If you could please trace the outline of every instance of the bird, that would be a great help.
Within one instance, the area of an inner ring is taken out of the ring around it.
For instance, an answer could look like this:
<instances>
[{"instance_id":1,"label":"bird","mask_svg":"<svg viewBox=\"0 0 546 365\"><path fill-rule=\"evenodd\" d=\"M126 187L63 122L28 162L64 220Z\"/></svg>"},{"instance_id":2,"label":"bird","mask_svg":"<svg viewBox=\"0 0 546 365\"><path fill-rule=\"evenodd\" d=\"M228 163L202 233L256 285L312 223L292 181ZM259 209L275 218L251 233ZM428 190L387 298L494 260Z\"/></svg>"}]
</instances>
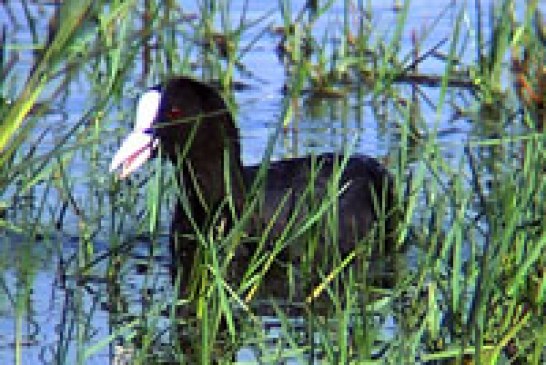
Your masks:
<instances>
[{"instance_id":1,"label":"bird","mask_svg":"<svg viewBox=\"0 0 546 365\"><path fill-rule=\"evenodd\" d=\"M346 156L334 152L267 162L257 165L245 166L242 161L239 132L229 108L217 89L210 85L187 76L176 76L146 90L140 97L137 103L134 127L113 157L109 171L119 171L119 178L125 178L138 169L160 149L174 166L183 197L176 199L170 233L171 275L174 284L178 278L181 292L185 292L190 286L191 271L198 254L196 231L208 229L211 223L222 222L223 232L228 232L242 216L249 204L248 196L258 180L260 203L244 227L249 236L258 236L268 227L268 238L272 240L281 235L292 216L298 215L296 222L303 222L310 209L298 205L302 197L309 197L309 188L320 200L330 195L331 183L343 161L342 173L338 174L337 190L334 194L337 213L338 235L336 244L340 254L345 257L354 250L357 242L371 232L382 214L385 228L385 251L394 251L396 216L395 192L393 178L387 168L375 158L361 154ZM239 250L243 264L252 254L252 248ZM283 259L297 258L298 250L295 254L278 256ZM320 247L318 252L327 252L326 247Z\"/></svg>"}]
</instances>

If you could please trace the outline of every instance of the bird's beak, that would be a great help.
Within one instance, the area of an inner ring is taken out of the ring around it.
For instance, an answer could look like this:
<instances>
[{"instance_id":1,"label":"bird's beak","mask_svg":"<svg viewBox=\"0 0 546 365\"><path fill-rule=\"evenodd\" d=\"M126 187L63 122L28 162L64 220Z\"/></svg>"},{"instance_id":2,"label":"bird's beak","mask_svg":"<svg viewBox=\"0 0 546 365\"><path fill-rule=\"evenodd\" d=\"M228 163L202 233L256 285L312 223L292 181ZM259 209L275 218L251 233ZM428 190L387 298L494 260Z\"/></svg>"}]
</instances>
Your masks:
<instances>
[{"instance_id":1,"label":"bird's beak","mask_svg":"<svg viewBox=\"0 0 546 365\"><path fill-rule=\"evenodd\" d=\"M121 172L118 176L123 179L136 170L146 162L152 155L153 150L157 147L158 141L152 135L144 133L143 131L133 131L126 138L112 160L110 167L111 172L118 169L121 165Z\"/></svg>"},{"instance_id":2,"label":"bird's beak","mask_svg":"<svg viewBox=\"0 0 546 365\"><path fill-rule=\"evenodd\" d=\"M158 111L161 96L159 92L154 89L143 94L138 103L136 117L135 128L126 138L112 160L110 167L111 172L121 167L120 178L124 178L136 170L146 162L151 157L153 152L157 147L159 142L157 138L150 132Z\"/></svg>"}]
</instances>

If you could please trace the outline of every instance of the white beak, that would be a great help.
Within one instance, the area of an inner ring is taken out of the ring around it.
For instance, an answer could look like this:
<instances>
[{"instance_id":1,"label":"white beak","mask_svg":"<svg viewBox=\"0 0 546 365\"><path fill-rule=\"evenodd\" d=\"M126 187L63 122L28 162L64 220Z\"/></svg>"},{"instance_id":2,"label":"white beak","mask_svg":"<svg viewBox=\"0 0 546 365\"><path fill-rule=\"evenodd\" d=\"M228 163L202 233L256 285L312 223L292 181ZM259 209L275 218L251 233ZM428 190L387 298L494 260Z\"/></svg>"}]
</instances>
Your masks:
<instances>
[{"instance_id":1,"label":"white beak","mask_svg":"<svg viewBox=\"0 0 546 365\"><path fill-rule=\"evenodd\" d=\"M150 130L155 119L160 105L161 95L159 91L155 90L150 90L142 95L137 106L135 128L126 138L112 160L110 167L111 172L121 167L120 179L126 177L145 163L151 156L153 151L157 146L159 142L151 133Z\"/></svg>"}]
</instances>

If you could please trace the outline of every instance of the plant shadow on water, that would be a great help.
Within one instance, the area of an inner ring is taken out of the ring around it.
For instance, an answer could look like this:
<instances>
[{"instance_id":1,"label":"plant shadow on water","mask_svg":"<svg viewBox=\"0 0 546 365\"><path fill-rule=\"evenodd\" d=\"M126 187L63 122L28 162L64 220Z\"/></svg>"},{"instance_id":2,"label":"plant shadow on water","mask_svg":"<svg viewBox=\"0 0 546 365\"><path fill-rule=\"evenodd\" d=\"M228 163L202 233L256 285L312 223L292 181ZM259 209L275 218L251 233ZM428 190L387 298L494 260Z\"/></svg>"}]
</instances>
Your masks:
<instances>
[{"instance_id":1,"label":"plant shadow on water","mask_svg":"<svg viewBox=\"0 0 546 365\"><path fill-rule=\"evenodd\" d=\"M387 6L363 1L283 1L265 6L262 2L202 0L191 4L153 1L99 2L82 0L58 3L3 2L0 11L0 217L0 363L48 363L312 363L542 364L546 362L546 231L544 125L546 36L542 5L537 1L474 1L472 5L455 2L395 1ZM393 246L403 252L389 258L381 246L387 212L380 213L377 226L348 253L336 251L339 235L335 199L342 187L332 183L323 198L315 197L313 179L293 204L300 204L306 217L294 221L272 241L267 234L268 227L253 236L245 228L245 210L227 230L220 220L197 233L202 257L190 280L191 292L179 293L180 282L171 283L172 261L168 238L174 203L183 196L174 170L162 152L127 181L107 172L110 159L133 124L136 98L146 89L177 74L211 82L224 97L241 133L242 157L244 165L327 152L367 154L385 163L394 180L396 212L400 213ZM239 266L235 252L241 242L260 246L260 254ZM288 253L298 260L278 259Z\"/></svg>"}]
</instances>

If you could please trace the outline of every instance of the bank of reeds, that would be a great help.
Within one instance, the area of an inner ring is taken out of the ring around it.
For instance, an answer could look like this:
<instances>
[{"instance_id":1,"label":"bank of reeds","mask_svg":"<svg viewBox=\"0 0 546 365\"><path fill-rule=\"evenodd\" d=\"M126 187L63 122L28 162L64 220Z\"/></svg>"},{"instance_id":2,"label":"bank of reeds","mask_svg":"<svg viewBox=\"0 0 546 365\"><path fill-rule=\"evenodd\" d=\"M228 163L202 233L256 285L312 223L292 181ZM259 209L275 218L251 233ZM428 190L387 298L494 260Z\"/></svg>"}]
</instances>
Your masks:
<instances>
[{"instance_id":1,"label":"bank of reeds","mask_svg":"<svg viewBox=\"0 0 546 365\"><path fill-rule=\"evenodd\" d=\"M8 20L27 23L32 53L10 35L16 27L3 27L0 48L0 181L1 277L2 307L13 324L6 338L15 364L24 364L27 345L43 348L36 357L56 363L85 363L104 353L128 356L132 363L229 363L236 359L247 363L311 362L313 358L331 364L346 363L542 364L545 360L546 231L544 131L544 26L538 1L528 1L520 14L514 1L448 4L427 29L408 29L413 3L398 4L390 31L379 32L371 1L308 1L304 7L286 0L254 17L249 15L249 2L198 0L195 14L176 2L95 2L67 1L42 13L26 2L4 5ZM304 221L290 221L276 242L266 242L267 230L256 241L258 253L235 282L228 277L234 251L247 238L243 226L259 202L250 193L248 208L230 231L199 232L205 263L196 273L191 297L177 302L168 278L166 252L170 204L180 192L160 156L130 182L121 182L107 172L109 157L133 119L132 100L145 87L176 73L217 81L236 114L236 87L262 81L244 60L267 36L275 42L284 72L282 109L263 161L271 159L278 137L298 127L302 103L346 98L372 110L382 136L389 137L387 163L396 180L398 209L402 212L394 243L406 252L389 263L394 272L388 285L371 277L368 267L382 259L373 246L385 232L380 225L371 238L358 243L353 254L343 258L333 249L328 267L313 261L324 240L334 243L339 234L335 223L336 197L343 188L333 178L326 199L315 200L312 180L298 204L309 212ZM304 248L299 263L283 268L286 297L264 300L269 284L264 275L275 268L277 256L296 243ZM36 321L38 285L51 283L56 330ZM436 24L447 16L453 21L452 33L435 38ZM431 60L441 63L442 74L427 74L424 65ZM269 33L275 13L282 22L282 34L273 36ZM67 101L81 103L75 111L62 111ZM462 130L453 138L444 138L456 125ZM39 13L51 16L47 23L37 18ZM184 329L184 342L174 331ZM32 61L18 67L31 53ZM339 20L322 25L330 16ZM413 32L413 42L404 41Z\"/></svg>"}]
</instances>

